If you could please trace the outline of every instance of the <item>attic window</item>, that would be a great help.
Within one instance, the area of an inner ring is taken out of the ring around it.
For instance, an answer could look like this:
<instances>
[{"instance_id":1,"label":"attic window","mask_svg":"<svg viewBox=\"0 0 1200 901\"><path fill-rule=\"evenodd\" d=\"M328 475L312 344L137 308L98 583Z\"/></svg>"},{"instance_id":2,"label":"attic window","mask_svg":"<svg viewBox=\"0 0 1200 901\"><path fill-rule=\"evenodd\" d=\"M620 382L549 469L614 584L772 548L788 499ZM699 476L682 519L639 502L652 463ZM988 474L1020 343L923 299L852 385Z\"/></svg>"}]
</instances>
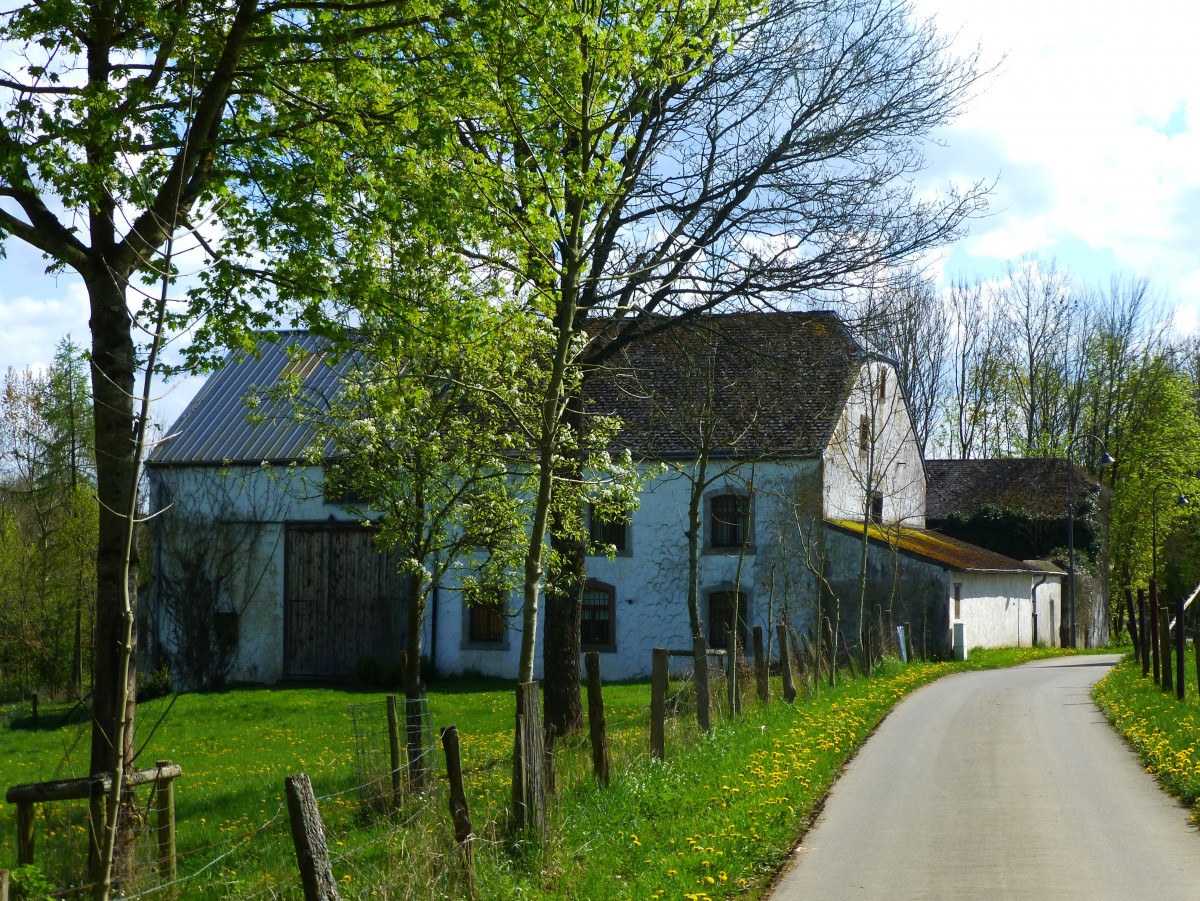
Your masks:
<instances>
[{"instance_id":1,"label":"attic window","mask_svg":"<svg viewBox=\"0 0 1200 901\"><path fill-rule=\"evenodd\" d=\"M280 373L280 378L294 378L303 381L313 374L325 359L326 353L322 351L313 353L301 353L291 357Z\"/></svg>"},{"instance_id":2,"label":"attic window","mask_svg":"<svg viewBox=\"0 0 1200 901\"><path fill-rule=\"evenodd\" d=\"M887 369L881 369L880 372L878 387L878 397L881 401L886 399L887 381Z\"/></svg>"},{"instance_id":3,"label":"attic window","mask_svg":"<svg viewBox=\"0 0 1200 901\"><path fill-rule=\"evenodd\" d=\"M859 432L859 449L861 454L867 454L870 447L870 438L871 426L869 414L864 413L860 415Z\"/></svg>"}]
</instances>

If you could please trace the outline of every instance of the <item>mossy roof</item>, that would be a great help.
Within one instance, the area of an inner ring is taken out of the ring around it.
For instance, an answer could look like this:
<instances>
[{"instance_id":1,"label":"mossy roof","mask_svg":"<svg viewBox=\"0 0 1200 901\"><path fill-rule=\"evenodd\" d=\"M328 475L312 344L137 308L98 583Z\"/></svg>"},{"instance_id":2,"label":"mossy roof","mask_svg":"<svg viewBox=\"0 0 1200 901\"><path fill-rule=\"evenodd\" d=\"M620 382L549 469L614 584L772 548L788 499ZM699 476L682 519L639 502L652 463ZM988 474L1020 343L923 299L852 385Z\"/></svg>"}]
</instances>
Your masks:
<instances>
[{"instance_id":1,"label":"mossy roof","mask_svg":"<svg viewBox=\"0 0 1200 901\"><path fill-rule=\"evenodd\" d=\"M869 540L880 545L886 545L906 554L917 557L960 571L1031 573L1045 573L1045 569L1033 563L1024 562L965 542L934 531L890 525L884 526L873 524L868 526ZM834 527L856 535L863 535L863 523L844 520L828 521Z\"/></svg>"}]
</instances>

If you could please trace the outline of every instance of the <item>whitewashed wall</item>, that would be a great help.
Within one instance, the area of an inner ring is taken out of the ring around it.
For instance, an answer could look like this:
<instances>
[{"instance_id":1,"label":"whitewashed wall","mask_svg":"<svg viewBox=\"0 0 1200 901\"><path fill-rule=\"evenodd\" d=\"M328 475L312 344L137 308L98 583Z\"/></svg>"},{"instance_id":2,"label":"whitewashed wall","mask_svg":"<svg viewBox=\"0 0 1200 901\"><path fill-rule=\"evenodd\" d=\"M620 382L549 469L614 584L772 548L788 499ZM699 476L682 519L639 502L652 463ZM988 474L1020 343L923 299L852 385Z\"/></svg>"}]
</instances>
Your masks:
<instances>
[{"instance_id":1,"label":"whitewashed wall","mask_svg":"<svg viewBox=\"0 0 1200 901\"><path fill-rule=\"evenodd\" d=\"M926 481L923 462L915 438L909 413L894 370L890 364L874 361L862 366L829 446L824 453L824 508L828 519L862 521L866 494L868 485L884 495L883 522L924 529ZM866 453L862 450L860 439L860 421L865 414L870 425ZM884 381L883 398L878 391L881 377Z\"/></svg>"},{"instance_id":2,"label":"whitewashed wall","mask_svg":"<svg viewBox=\"0 0 1200 901\"><path fill-rule=\"evenodd\" d=\"M1042 580L1041 576L1022 573L962 572L954 575L954 581L963 585L959 621L964 622L966 648L1030 647L1033 643L1034 586ZM1051 646L1059 644L1057 631L1061 613L1061 577L1052 574L1036 591L1038 641ZM952 623L954 619L952 591L949 601Z\"/></svg>"}]
</instances>

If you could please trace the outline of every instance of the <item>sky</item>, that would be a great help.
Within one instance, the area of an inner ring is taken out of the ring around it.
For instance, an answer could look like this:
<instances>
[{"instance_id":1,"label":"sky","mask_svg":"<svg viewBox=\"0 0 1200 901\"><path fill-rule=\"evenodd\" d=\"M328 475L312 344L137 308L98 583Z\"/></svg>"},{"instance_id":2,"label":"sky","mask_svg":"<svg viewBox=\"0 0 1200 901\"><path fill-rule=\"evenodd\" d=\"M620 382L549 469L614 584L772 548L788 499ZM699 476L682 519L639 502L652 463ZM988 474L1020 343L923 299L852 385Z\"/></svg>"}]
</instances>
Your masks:
<instances>
[{"instance_id":1,"label":"sky","mask_svg":"<svg viewBox=\"0 0 1200 901\"><path fill-rule=\"evenodd\" d=\"M985 4L972 0L912 0L919 16L934 18L942 32L953 34L960 53L980 47L985 67L994 67L962 114L926 148L929 166L922 181L932 185L997 180L988 215L971 223L968 235L929 259L930 271L941 279L999 277L1006 262L1030 253L1053 260L1090 284L1105 285L1113 274L1149 277L1153 289L1175 309L1176 324L1182 332L1194 332L1200 319L1200 58L1193 46L1200 31L1200 6L1184 0L1143 0L1133 5L1095 0L1011 0ZM88 342L86 295L79 280L70 274L44 275L45 261L18 241L10 240L0 266L0 369L46 366L59 340L69 332L79 344ZM157 418L168 425L198 388L195 377L170 388L156 404Z\"/></svg>"}]
</instances>

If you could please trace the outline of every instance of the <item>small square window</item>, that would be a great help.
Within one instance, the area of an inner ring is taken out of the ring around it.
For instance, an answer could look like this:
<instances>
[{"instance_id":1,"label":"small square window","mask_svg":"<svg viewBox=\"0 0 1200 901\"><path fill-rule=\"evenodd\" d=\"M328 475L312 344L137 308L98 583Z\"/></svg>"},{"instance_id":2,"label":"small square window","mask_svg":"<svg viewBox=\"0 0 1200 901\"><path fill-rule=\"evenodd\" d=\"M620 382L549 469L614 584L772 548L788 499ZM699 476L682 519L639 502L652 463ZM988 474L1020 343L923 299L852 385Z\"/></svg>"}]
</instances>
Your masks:
<instances>
[{"instance_id":1,"label":"small square window","mask_svg":"<svg viewBox=\"0 0 1200 901\"><path fill-rule=\"evenodd\" d=\"M464 586L463 598L467 608L467 640L472 643L489 644L499 644L505 640L506 622L506 605L504 600L476 585Z\"/></svg>"},{"instance_id":2,"label":"small square window","mask_svg":"<svg viewBox=\"0 0 1200 901\"><path fill-rule=\"evenodd\" d=\"M589 538L594 553L605 553L608 547L612 547L619 553L626 551L628 542L628 522L624 520L610 521L597 514L594 505L589 508Z\"/></svg>"},{"instance_id":3,"label":"small square window","mask_svg":"<svg viewBox=\"0 0 1200 901\"><path fill-rule=\"evenodd\" d=\"M870 516L872 523L879 524L883 523L884 495L880 492L874 492L872 498Z\"/></svg>"}]
</instances>

